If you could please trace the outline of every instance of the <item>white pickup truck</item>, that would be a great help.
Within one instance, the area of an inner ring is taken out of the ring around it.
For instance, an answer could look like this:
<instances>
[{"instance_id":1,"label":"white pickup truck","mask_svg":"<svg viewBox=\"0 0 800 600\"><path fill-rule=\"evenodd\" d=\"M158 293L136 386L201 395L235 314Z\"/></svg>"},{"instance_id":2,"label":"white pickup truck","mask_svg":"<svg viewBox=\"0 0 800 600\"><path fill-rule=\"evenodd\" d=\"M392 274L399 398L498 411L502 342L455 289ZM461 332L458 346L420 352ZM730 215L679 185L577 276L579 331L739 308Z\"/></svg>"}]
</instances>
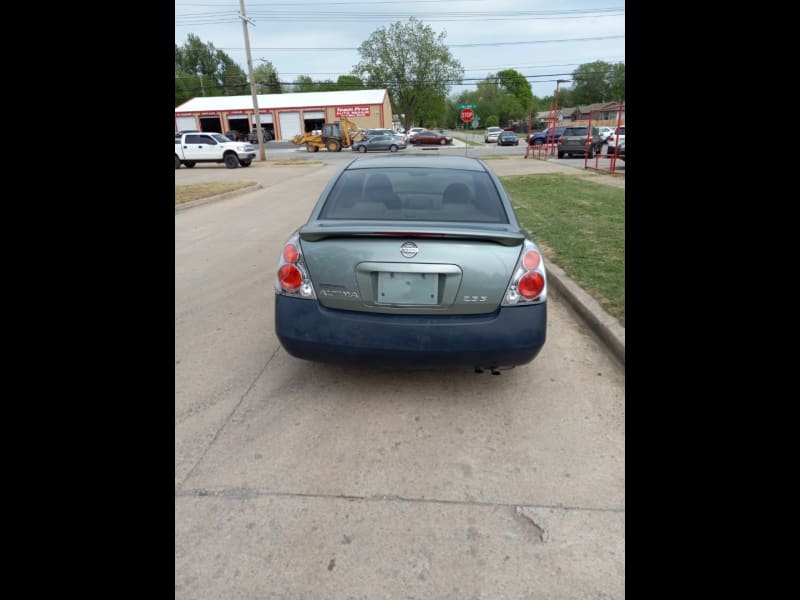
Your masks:
<instances>
[{"instance_id":1,"label":"white pickup truck","mask_svg":"<svg viewBox=\"0 0 800 600\"><path fill-rule=\"evenodd\" d=\"M248 142L233 141L219 133L207 132L190 132L175 136L175 169L179 169L182 164L190 168L201 162L225 163L226 168L249 167L256 154L256 147Z\"/></svg>"}]
</instances>

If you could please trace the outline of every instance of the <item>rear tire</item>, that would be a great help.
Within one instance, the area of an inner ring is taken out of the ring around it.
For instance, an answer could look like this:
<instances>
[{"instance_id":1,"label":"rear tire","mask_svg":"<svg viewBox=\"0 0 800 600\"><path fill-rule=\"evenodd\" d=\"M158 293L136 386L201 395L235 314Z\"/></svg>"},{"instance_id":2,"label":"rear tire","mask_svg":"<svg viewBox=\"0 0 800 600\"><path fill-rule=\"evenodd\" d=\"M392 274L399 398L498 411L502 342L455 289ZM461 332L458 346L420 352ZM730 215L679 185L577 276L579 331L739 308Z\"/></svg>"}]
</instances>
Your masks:
<instances>
[{"instance_id":1,"label":"rear tire","mask_svg":"<svg viewBox=\"0 0 800 600\"><path fill-rule=\"evenodd\" d=\"M588 151L588 157L589 159L593 159L595 156L595 151L594 146L590 146L589 150Z\"/></svg>"},{"instance_id":2,"label":"rear tire","mask_svg":"<svg viewBox=\"0 0 800 600\"><path fill-rule=\"evenodd\" d=\"M196 164L196 162L194 161L185 161L183 164L188 168L193 168Z\"/></svg>"},{"instance_id":3,"label":"rear tire","mask_svg":"<svg viewBox=\"0 0 800 600\"><path fill-rule=\"evenodd\" d=\"M440 145L446 145L447 141L443 139L439 141Z\"/></svg>"},{"instance_id":4,"label":"rear tire","mask_svg":"<svg viewBox=\"0 0 800 600\"><path fill-rule=\"evenodd\" d=\"M543 145L544 141L540 139L536 139L533 141L533 145L535 146L539 146Z\"/></svg>"},{"instance_id":5,"label":"rear tire","mask_svg":"<svg viewBox=\"0 0 800 600\"><path fill-rule=\"evenodd\" d=\"M399 148L397 145L391 145L389 149L391 153L392 152L397 152Z\"/></svg>"},{"instance_id":6,"label":"rear tire","mask_svg":"<svg viewBox=\"0 0 800 600\"><path fill-rule=\"evenodd\" d=\"M341 150L341 146L338 140L333 139L326 141L326 147L329 152L337 152Z\"/></svg>"},{"instance_id":7,"label":"rear tire","mask_svg":"<svg viewBox=\"0 0 800 600\"><path fill-rule=\"evenodd\" d=\"M235 154L231 153L224 157L224 163L226 167L230 169L234 169L239 167L239 159Z\"/></svg>"},{"instance_id":8,"label":"rear tire","mask_svg":"<svg viewBox=\"0 0 800 600\"><path fill-rule=\"evenodd\" d=\"M358 148L358 152L361 153L366 153L367 151L367 150L366 146L362 145L361 144Z\"/></svg>"},{"instance_id":9,"label":"rear tire","mask_svg":"<svg viewBox=\"0 0 800 600\"><path fill-rule=\"evenodd\" d=\"M180 168L181 164L181 162L179 158L175 154L175 168L176 170Z\"/></svg>"}]
</instances>

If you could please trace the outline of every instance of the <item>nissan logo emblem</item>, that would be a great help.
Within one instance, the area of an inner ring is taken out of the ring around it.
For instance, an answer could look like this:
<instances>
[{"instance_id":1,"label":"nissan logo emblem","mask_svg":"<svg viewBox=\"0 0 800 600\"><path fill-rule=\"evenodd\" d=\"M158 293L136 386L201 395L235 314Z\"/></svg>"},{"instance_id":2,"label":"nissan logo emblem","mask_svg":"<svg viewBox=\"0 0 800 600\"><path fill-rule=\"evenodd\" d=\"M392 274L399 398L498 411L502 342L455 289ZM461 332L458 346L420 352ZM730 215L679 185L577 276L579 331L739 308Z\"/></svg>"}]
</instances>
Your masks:
<instances>
[{"instance_id":1,"label":"nissan logo emblem","mask_svg":"<svg viewBox=\"0 0 800 600\"><path fill-rule=\"evenodd\" d=\"M405 242L401 247L400 251L402 256L406 258L413 258L419 252L419 248L412 242Z\"/></svg>"}]
</instances>

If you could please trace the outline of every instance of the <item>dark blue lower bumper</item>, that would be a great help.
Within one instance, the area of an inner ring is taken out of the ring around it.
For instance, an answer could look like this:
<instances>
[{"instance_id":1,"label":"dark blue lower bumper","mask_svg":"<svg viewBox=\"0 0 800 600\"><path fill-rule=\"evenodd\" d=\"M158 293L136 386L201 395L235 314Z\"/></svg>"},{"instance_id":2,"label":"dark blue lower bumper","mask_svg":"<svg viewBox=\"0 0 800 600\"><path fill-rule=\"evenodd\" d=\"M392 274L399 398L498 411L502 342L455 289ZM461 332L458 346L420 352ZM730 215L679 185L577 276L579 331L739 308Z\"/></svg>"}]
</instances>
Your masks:
<instances>
[{"instance_id":1,"label":"dark blue lower bumper","mask_svg":"<svg viewBox=\"0 0 800 600\"><path fill-rule=\"evenodd\" d=\"M390 315L326 309L318 301L275 295L275 331L280 342L288 353L298 358L314 361L378 367L407 368L470 367L492 368L516 366L528 363L536 357L546 340L546 304L502 308L488 315L445 316Z\"/></svg>"}]
</instances>

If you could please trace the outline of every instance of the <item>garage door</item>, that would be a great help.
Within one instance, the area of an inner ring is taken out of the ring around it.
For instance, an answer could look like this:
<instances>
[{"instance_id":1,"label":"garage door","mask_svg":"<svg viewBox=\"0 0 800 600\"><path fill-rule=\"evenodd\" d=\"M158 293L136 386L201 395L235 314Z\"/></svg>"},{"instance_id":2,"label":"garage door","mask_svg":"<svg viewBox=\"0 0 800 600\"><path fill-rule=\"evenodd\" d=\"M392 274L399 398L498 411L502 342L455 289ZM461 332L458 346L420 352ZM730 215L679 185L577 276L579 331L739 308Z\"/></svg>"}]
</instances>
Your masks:
<instances>
[{"instance_id":1,"label":"garage door","mask_svg":"<svg viewBox=\"0 0 800 600\"><path fill-rule=\"evenodd\" d=\"M304 119L308 120L313 119L323 119L324 121L325 116L324 111L304 111Z\"/></svg>"},{"instance_id":2,"label":"garage door","mask_svg":"<svg viewBox=\"0 0 800 600\"><path fill-rule=\"evenodd\" d=\"M245 115L245 117L228 117L229 128L232 130L247 132L249 131L248 123L248 119Z\"/></svg>"},{"instance_id":3,"label":"garage door","mask_svg":"<svg viewBox=\"0 0 800 600\"><path fill-rule=\"evenodd\" d=\"M188 117L176 117L177 127L177 131L188 130L199 130L196 122L195 117L192 116Z\"/></svg>"},{"instance_id":4,"label":"garage door","mask_svg":"<svg viewBox=\"0 0 800 600\"><path fill-rule=\"evenodd\" d=\"M302 129L301 128L300 116L299 112L281 112L279 115L279 119L282 139L289 140L293 137L301 133Z\"/></svg>"},{"instance_id":5,"label":"garage door","mask_svg":"<svg viewBox=\"0 0 800 600\"><path fill-rule=\"evenodd\" d=\"M260 121L262 126L266 124L273 124L273 116L270 112L270 114L260 114ZM252 119L253 126L255 126L256 121L254 115Z\"/></svg>"}]
</instances>

